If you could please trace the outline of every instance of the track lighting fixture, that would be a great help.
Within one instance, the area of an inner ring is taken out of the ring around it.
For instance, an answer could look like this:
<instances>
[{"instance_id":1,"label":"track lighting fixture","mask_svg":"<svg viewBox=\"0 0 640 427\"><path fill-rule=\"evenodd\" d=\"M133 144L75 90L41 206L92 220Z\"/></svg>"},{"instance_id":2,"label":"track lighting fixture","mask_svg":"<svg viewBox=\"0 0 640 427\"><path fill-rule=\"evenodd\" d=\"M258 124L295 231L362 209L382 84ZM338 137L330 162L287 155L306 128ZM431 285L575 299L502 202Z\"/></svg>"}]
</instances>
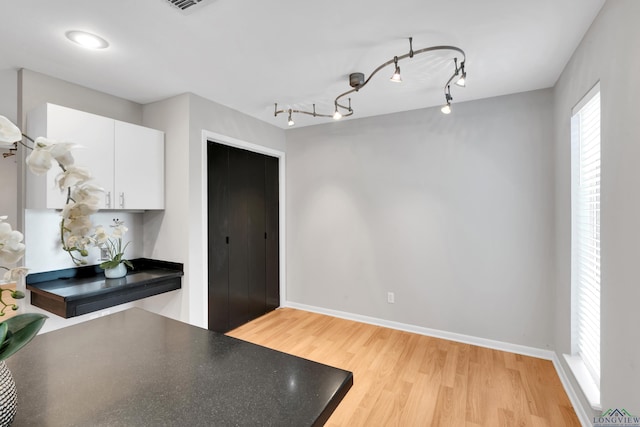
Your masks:
<instances>
[{"instance_id":1,"label":"track lighting fixture","mask_svg":"<svg viewBox=\"0 0 640 427\"><path fill-rule=\"evenodd\" d=\"M394 73L390 79L390 81L394 82L398 82L398 83L402 82L400 71L400 69L398 65L398 57L396 56L395 55L394 60L395 69Z\"/></svg>"},{"instance_id":2,"label":"track lighting fixture","mask_svg":"<svg viewBox=\"0 0 640 427\"><path fill-rule=\"evenodd\" d=\"M292 111L293 110L289 109L288 122L288 126L292 126L296 124L295 123L292 118Z\"/></svg>"},{"instance_id":3,"label":"track lighting fixture","mask_svg":"<svg viewBox=\"0 0 640 427\"><path fill-rule=\"evenodd\" d=\"M452 110L451 107L451 102L453 98L452 97L450 93L450 85L448 84L445 88L445 94L446 104L441 108L441 112L445 114L450 114Z\"/></svg>"},{"instance_id":4,"label":"track lighting fixture","mask_svg":"<svg viewBox=\"0 0 640 427\"><path fill-rule=\"evenodd\" d=\"M360 91L372 78L376 74L382 69L392 64L394 65L394 72L390 80L396 82L401 82L399 61L408 58L412 58L418 54L429 52L445 50L453 51L459 53L461 56L460 66L458 66L458 58L454 56L454 72L445 84L444 88L446 104L440 109L444 114L448 114L452 112L451 105L452 97L450 91L450 86L453 81L459 86L464 87L466 83L466 72L465 68L466 56L463 50L457 47L445 45L428 47L414 51L412 44L412 37L409 38L409 52L403 55L396 56L380 65L365 79L364 74L359 72L354 72L349 75L349 82L351 89L337 96L334 101L335 108L333 114L327 114L317 113L313 103L313 111L293 109L278 109L278 104L275 103L274 117L282 113L288 113L288 122L289 126L293 126L292 114L294 113L310 115L314 117L321 117L332 118L336 120L353 115L354 111L351 107L351 98L348 98L348 105L341 104L340 100L351 93Z\"/></svg>"}]
</instances>

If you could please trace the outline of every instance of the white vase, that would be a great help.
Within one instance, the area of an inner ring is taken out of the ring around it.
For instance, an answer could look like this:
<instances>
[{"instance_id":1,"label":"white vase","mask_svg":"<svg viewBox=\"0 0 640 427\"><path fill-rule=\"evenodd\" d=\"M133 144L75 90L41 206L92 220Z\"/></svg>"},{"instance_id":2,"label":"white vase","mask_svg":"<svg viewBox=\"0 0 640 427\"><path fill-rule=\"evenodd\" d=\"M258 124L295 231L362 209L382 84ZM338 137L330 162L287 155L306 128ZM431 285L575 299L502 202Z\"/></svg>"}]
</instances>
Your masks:
<instances>
[{"instance_id":1,"label":"white vase","mask_svg":"<svg viewBox=\"0 0 640 427\"><path fill-rule=\"evenodd\" d=\"M123 263L119 263L116 267L112 268L105 269L104 273L106 278L119 278L124 277L127 273L127 269L125 264Z\"/></svg>"}]
</instances>

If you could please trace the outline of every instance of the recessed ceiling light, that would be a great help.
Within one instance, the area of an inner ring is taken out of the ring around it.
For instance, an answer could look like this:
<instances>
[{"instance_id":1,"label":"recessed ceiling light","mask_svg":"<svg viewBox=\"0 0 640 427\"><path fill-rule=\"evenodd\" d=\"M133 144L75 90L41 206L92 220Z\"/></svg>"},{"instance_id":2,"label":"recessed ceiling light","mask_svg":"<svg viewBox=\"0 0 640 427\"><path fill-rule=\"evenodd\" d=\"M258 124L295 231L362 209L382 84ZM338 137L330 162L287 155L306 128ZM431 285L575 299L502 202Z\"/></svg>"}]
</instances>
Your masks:
<instances>
[{"instance_id":1,"label":"recessed ceiling light","mask_svg":"<svg viewBox=\"0 0 640 427\"><path fill-rule=\"evenodd\" d=\"M84 31L79 31L75 30L73 31L69 31L65 34L68 39L81 46L90 49L104 49L108 47L109 43L104 39L94 34L89 33Z\"/></svg>"}]
</instances>

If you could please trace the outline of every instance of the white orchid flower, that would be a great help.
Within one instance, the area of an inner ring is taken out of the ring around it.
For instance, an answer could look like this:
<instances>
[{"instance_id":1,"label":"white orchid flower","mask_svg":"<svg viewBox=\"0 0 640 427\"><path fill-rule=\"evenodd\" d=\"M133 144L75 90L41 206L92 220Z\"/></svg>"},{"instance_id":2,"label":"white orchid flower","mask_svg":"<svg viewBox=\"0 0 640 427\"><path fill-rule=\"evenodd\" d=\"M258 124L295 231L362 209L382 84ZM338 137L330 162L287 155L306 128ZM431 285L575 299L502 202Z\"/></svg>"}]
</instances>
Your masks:
<instances>
[{"instance_id":1,"label":"white orchid flower","mask_svg":"<svg viewBox=\"0 0 640 427\"><path fill-rule=\"evenodd\" d=\"M20 260L24 256L25 246L22 242L24 236L19 231L13 230L9 224L5 222L0 222L0 259L3 263L10 264L14 264Z\"/></svg>"},{"instance_id":2,"label":"white orchid flower","mask_svg":"<svg viewBox=\"0 0 640 427\"><path fill-rule=\"evenodd\" d=\"M16 267L5 272L3 279L8 282L12 282L17 280L22 277L26 276L29 270L28 268L24 267Z\"/></svg>"},{"instance_id":3,"label":"white orchid flower","mask_svg":"<svg viewBox=\"0 0 640 427\"><path fill-rule=\"evenodd\" d=\"M74 219L83 216L88 216L97 212L100 208L101 198L97 195L104 190L97 186L89 183L84 183L78 184L72 187L71 200L63 207L62 216L65 219Z\"/></svg>"},{"instance_id":4,"label":"white orchid flower","mask_svg":"<svg viewBox=\"0 0 640 427\"><path fill-rule=\"evenodd\" d=\"M82 200L97 198L99 199L101 197L101 193L105 193L103 188L89 182L85 182L79 185L76 185L72 192L73 199L77 201Z\"/></svg>"},{"instance_id":5,"label":"white orchid flower","mask_svg":"<svg viewBox=\"0 0 640 427\"><path fill-rule=\"evenodd\" d=\"M122 238L124 235L128 230L128 228L121 223L120 223L113 227L115 228L112 234L113 238Z\"/></svg>"},{"instance_id":6,"label":"white orchid flower","mask_svg":"<svg viewBox=\"0 0 640 427\"><path fill-rule=\"evenodd\" d=\"M65 218L64 222L65 231L71 236L78 236L82 238L89 236L92 228L92 224L89 216L82 215L69 218Z\"/></svg>"},{"instance_id":7,"label":"white orchid flower","mask_svg":"<svg viewBox=\"0 0 640 427\"><path fill-rule=\"evenodd\" d=\"M102 188L90 183L83 183L81 184L77 184L72 188L71 197L75 202L77 204L84 205L84 209L93 213L97 212L101 206L101 193L105 192Z\"/></svg>"},{"instance_id":8,"label":"white orchid flower","mask_svg":"<svg viewBox=\"0 0 640 427\"><path fill-rule=\"evenodd\" d=\"M82 202L72 202L65 205L62 211L62 217L66 220L76 220L82 217L87 217L97 212L99 208L97 204L93 204ZM64 224L67 226L67 223Z\"/></svg>"},{"instance_id":9,"label":"white orchid flower","mask_svg":"<svg viewBox=\"0 0 640 427\"><path fill-rule=\"evenodd\" d=\"M54 160L58 162L64 169L71 167L75 161L72 156L70 150L79 146L72 143L60 142L42 137L36 138L33 150L26 159L27 164L32 173L39 175L46 174L51 167Z\"/></svg>"},{"instance_id":10,"label":"white orchid flower","mask_svg":"<svg viewBox=\"0 0 640 427\"><path fill-rule=\"evenodd\" d=\"M97 244L100 245L104 244L109 238L109 236L104 227L100 225L95 228L95 232L94 236L93 236Z\"/></svg>"},{"instance_id":11,"label":"white orchid flower","mask_svg":"<svg viewBox=\"0 0 640 427\"><path fill-rule=\"evenodd\" d=\"M37 175L47 174L55 160L63 172L56 177L56 183L62 191L67 190L68 196L62 213L63 217L60 225L62 229L62 246L69 254L76 265L87 264L73 254L77 251L83 258L88 255L87 247L94 243L94 238L90 234L92 227L90 215L98 211L101 203L101 197L98 193L105 191L95 185L88 183L92 176L87 168L74 167L74 160L71 150L80 146L69 142L61 142L43 137L39 137L34 140L23 134L20 129L4 116L0 116L0 148L15 148L16 143L22 141L23 136L34 142L34 147L26 159L26 163L31 172ZM0 263L14 264L24 256L25 246L22 242L24 236L19 232L11 229L10 225L4 222L7 216L0 216ZM23 267L13 268L3 267L8 270L4 277L8 280L17 278L21 275L26 275L27 269Z\"/></svg>"},{"instance_id":12,"label":"white orchid flower","mask_svg":"<svg viewBox=\"0 0 640 427\"><path fill-rule=\"evenodd\" d=\"M80 147L80 145L68 142L61 142L49 140L42 138L44 140L53 144L50 149L51 155L62 167L67 168L74 164L74 159L71 153L71 150ZM41 138L37 138L36 141Z\"/></svg>"},{"instance_id":13,"label":"white orchid flower","mask_svg":"<svg viewBox=\"0 0 640 427\"><path fill-rule=\"evenodd\" d=\"M93 242L91 238L86 236L72 235L67 238L67 243L70 247L74 247L83 250L83 249L87 249Z\"/></svg>"},{"instance_id":14,"label":"white orchid flower","mask_svg":"<svg viewBox=\"0 0 640 427\"><path fill-rule=\"evenodd\" d=\"M38 150L34 149L29 155L26 160L26 162L31 172L37 175L41 175L46 174L51 167L51 158L50 153L44 150Z\"/></svg>"},{"instance_id":15,"label":"white orchid flower","mask_svg":"<svg viewBox=\"0 0 640 427\"><path fill-rule=\"evenodd\" d=\"M84 183L92 178L89 170L83 167L69 166L65 171L60 173L56 178L57 184L61 191L65 190L69 187L73 187L80 184Z\"/></svg>"},{"instance_id":16,"label":"white orchid flower","mask_svg":"<svg viewBox=\"0 0 640 427\"><path fill-rule=\"evenodd\" d=\"M0 116L0 148L11 148L14 143L22 140L22 134L19 128L4 116Z\"/></svg>"}]
</instances>

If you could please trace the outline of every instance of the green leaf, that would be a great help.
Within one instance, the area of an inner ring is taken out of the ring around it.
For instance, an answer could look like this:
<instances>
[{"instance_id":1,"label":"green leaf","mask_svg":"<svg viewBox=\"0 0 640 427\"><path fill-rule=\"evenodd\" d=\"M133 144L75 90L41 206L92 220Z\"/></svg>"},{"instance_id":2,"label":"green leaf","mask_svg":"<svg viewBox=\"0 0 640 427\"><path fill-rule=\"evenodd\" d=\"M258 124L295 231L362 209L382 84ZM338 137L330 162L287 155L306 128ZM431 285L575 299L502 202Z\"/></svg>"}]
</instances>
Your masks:
<instances>
[{"instance_id":1,"label":"green leaf","mask_svg":"<svg viewBox=\"0 0 640 427\"><path fill-rule=\"evenodd\" d=\"M11 293L11 297L15 299L21 299L25 298L25 294L21 291L17 290L12 290Z\"/></svg>"},{"instance_id":2,"label":"green leaf","mask_svg":"<svg viewBox=\"0 0 640 427\"><path fill-rule=\"evenodd\" d=\"M113 260L106 261L100 264L99 267L103 269L109 269L117 267L120 262L119 260L111 259Z\"/></svg>"},{"instance_id":3,"label":"green leaf","mask_svg":"<svg viewBox=\"0 0 640 427\"><path fill-rule=\"evenodd\" d=\"M13 355L33 339L41 328L48 317L44 315L36 313L24 313L8 319L0 324L0 336L2 333L2 328L8 328L0 348L0 360L4 360Z\"/></svg>"},{"instance_id":4,"label":"green leaf","mask_svg":"<svg viewBox=\"0 0 640 427\"><path fill-rule=\"evenodd\" d=\"M100 268L105 269L111 269L117 267L120 263L124 263L127 266L132 269L134 268L132 263L129 260L123 259L123 253L118 253L111 259L107 261L102 262L99 266Z\"/></svg>"},{"instance_id":5,"label":"green leaf","mask_svg":"<svg viewBox=\"0 0 640 427\"><path fill-rule=\"evenodd\" d=\"M0 354L7 348L10 342L10 339L12 335L10 331L8 331L5 337L4 343L3 341L1 345L0 343Z\"/></svg>"},{"instance_id":6,"label":"green leaf","mask_svg":"<svg viewBox=\"0 0 640 427\"><path fill-rule=\"evenodd\" d=\"M4 323L0 323L0 344L0 353L2 350L4 346L5 348L5 339L7 338L8 330L8 325L6 325L6 322L2 322Z\"/></svg>"}]
</instances>

